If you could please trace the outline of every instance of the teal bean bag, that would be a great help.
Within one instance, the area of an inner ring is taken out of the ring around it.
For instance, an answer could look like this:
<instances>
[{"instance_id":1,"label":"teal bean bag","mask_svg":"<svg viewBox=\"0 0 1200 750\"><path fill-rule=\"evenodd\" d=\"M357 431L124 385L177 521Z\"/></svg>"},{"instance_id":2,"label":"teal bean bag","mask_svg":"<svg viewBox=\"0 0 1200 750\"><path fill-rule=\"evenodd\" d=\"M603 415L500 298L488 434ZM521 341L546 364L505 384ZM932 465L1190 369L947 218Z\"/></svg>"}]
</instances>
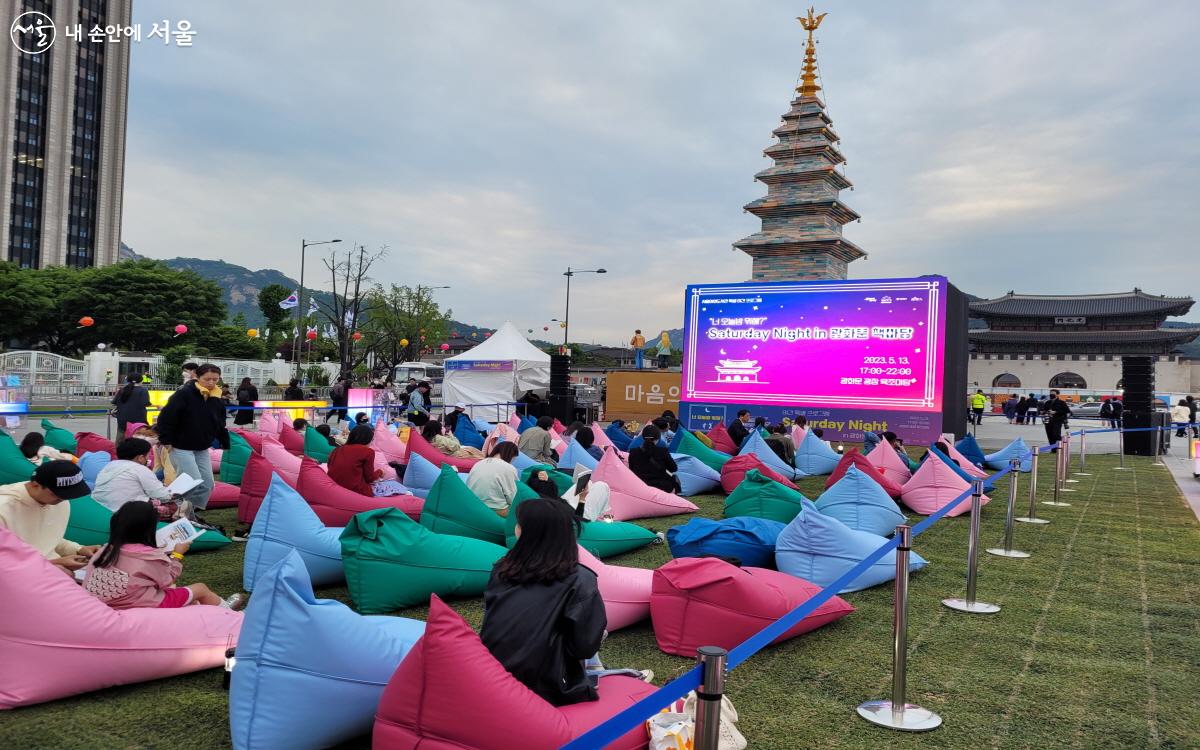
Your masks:
<instances>
[{"instance_id":1,"label":"teal bean bag","mask_svg":"<svg viewBox=\"0 0 1200 750\"><path fill-rule=\"evenodd\" d=\"M803 494L765 476L755 468L747 471L744 480L725 498L724 517L750 516L770 519L787 524L800 513L806 503L812 503Z\"/></svg>"},{"instance_id":2,"label":"teal bean bag","mask_svg":"<svg viewBox=\"0 0 1200 750\"><path fill-rule=\"evenodd\" d=\"M471 491L452 466L442 465L439 476L425 498L419 524L433 532L479 539L501 545L505 543L505 519L489 508Z\"/></svg>"},{"instance_id":3,"label":"teal bean bag","mask_svg":"<svg viewBox=\"0 0 1200 750\"><path fill-rule=\"evenodd\" d=\"M60 451L68 453L75 454L78 448L77 441L74 434L53 424L48 418L41 421L41 426L45 434L45 438L46 444Z\"/></svg>"},{"instance_id":4,"label":"teal bean bag","mask_svg":"<svg viewBox=\"0 0 1200 750\"><path fill-rule=\"evenodd\" d=\"M253 450L249 443L240 435L230 430L230 448L223 452L220 469L220 481L240 487L247 463Z\"/></svg>"},{"instance_id":5,"label":"teal bean bag","mask_svg":"<svg viewBox=\"0 0 1200 750\"><path fill-rule=\"evenodd\" d=\"M0 484L10 484L30 481L33 472L35 467L24 455L16 444L7 433L0 433Z\"/></svg>"},{"instance_id":6,"label":"teal bean bag","mask_svg":"<svg viewBox=\"0 0 1200 750\"><path fill-rule=\"evenodd\" d=\"M732 457L708 446L693 434L681 428L676 434L675 446L672 452L693 456L715 471L720 472L725 463Z\"/></svg>"},{"instance_id":7,"label":"teal bean bag","mask_svg":"<svg viewBox=\"0 0 1200 750\"><path fill-rule=\"evenodd\" d=\"M581 521L578 540L581 547L597 557L604 558L638 549L655 542L658 538L654 533L645 528L632 523L616 521ZM505 522L505 544L510 548L515 544L516 538L515 531L517 515L516 509L520 502L538 496L530 487L519 483L517 495L512 504Z\"/></svg>"},{"instance_id":8,"label":"teal bean bag","mask_svg":"<svg viewBox=\"0 0 1200 750\"><path fill-rule=\"evenodd\" d=\"M569 491L574 483L573 476L569 473L558 470L554 467L546 464L536 464L527 468L521 472L520 479L521 483L524 483L539 470L544 470L548 472L549 479L556 485L560 497Z\"/></svg>"},{"instance_id":9,"label":"teal bean bag","mask_svg":"<svg viewBox=\"0 0 1200 750\"><path fill-rule=\"evenodd\" d=\"M311 426L305 429L304 436L304 454L315 460L319 463L327 463L333 448L325 437L315 429L316 428Z\"/></svg>"},{"instance_id":10,"label":"teal bean bag","mask_svg":"<svg viewBox=\"0 0 1200 750\"><path fill-rule=\"evenodd\" d=\"M65 538L84 546L107 544L109 539L112 511L88 496L87 496L68 501L70 505L70 515L67 528L64 534ZM190 552L214 550L231 544L232 540L213 530L207 530L191 544ZM157 527L161 528L167 524L160 522Z\"/></svg>"},{"instance_id":11,"label":"teal bean bag","mask_svg":"<svg viewBox=\"0 0 1200 750\"><path fill-rule=\"evenodd\" d=\"M504 547L482 540L434 533L417 523L397 508L388 507L357 514L341 535L343 565L350 594L359 611L365 613L381 613L428 603L431 594L442 596L481 596L485 590L493 566L506 552Z\"/></svg>"}]
</instances>

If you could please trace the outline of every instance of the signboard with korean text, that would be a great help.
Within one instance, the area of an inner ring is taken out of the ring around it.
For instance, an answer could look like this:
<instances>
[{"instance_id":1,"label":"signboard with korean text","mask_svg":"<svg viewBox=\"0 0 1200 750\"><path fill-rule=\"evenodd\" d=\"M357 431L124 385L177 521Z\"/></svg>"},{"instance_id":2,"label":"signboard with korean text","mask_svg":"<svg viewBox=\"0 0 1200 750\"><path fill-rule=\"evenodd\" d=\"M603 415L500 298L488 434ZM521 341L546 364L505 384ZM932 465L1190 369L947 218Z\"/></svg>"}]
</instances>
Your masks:
<instances>
[{"instance_id":1,"label":"signboard with korean text","mask_svg":"<svg viewBox=\"0 0 1200 750\"><path fill-rule=\"evenodd\" d=\"M605 420L617 419L643 422L660 416L664 410L670 410L678 414L680 405L680 376L679 372L651 370L617 370L608 372L606 379Z\"/></svg>"},{"instance_id":2,"label":"signboard with korean text","mask_svg":"<svg viewBox=\"0 0 1200 750\"><path fill-rule=\"evenodd\" d=\"M503 372L511 372L514 368L514 362L511 360L504 360L488 361L484 360L472 361L458 361L451 359L447 359L444 364L445 370L470 371Z\"/></svg>"}]
</instances>

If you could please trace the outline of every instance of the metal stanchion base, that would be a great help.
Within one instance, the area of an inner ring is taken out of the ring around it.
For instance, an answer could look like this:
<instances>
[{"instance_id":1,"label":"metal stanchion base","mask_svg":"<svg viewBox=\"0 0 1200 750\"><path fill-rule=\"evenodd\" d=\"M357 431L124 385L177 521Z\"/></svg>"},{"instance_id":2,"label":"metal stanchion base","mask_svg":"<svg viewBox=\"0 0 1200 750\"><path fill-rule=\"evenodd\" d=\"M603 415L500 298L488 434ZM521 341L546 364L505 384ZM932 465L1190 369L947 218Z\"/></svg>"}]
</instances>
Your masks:
<instances>
[{"instance_id":1,"label":"metal stanchion base","mask_svg":"<svg viewBox=\"0 0 1200 750\"><path fill-rule=\"evenodd\" d=\"M1077 471L1079 472L1073 472L1073 476L1092 476L1092 474L1087 472ZM1078 481L1076 480L1067 480L1070 481Z\"/></svg>"},{"instance_id":2,"label":"metal stanchion base","mask_svg":"<svg viewBox=\"0 0 1200 750\"><path fill-rule=\"evenodd\" d=\"M1077 490L1072 488L1061 488L1060 491L1062 493L1070 493L1077 492Z\"/></svg>"},{"instance_id":3,"label":"metal stanchion base","mask_svg":"<svg viewBox=\"0 0 1200 750\"><path fill-rule=\"evenodd\" d=\"M942 724L942 718L935 713L914 704L905 704L903 711L897 720L892 711L892 702L887 700L867 701L856 708L859 716L874 724L896 730L914 732L921 732L933 730Z\"/></svg>"},{"instance_id":4,"label":"metal stanchion base","mask_svg":"<svg viewBox=\"0 0 1200 750\"><path fill-rule=\"evenodd\" d=\"M1079 480L1071 479L1065 479L1064 482L1069 483L1079 483Z\"/></svg>"},{"instance_id":5,"label":"metal stanchion base","mask_svg":"<svg viewBox=\"0 0 1200 750\"><path fill-rule=\"evenodd\" d=\"M964 599L953 598L943 600L943 604L949 608L966 613L987 614L996 613L1000 611L1000 606L980 601L970 602Z\"/></svg>"},{"instance_id":6,"label":"metal stanchion base","mask_svg":"<svg viewBox=\"0 0 1200 750\"><path fill-rule=\"evenodd\" d=\"M1028 558L1032 555L1029 553L1017 550L1006 550L1003 548L991 548L984 550L988 553L997 556L1012 558Z\"/></svg>"},{"instance_id":7,"label":"metal stanchion base","mask_svg":"<svg viewBox=\"0 0 1200 750\"><path fill-rule=\"evenodd\" d=\"M1119 466L1117 467L1113 467L1115 471L1116 470L1120 471L1133 470L1132 467L1129 467Z\"/></svg>"},{"instance_id":8,"label":"metal stanchion base","mask_svg":"<svg viewBox=\"0 0 1200 750\"><path fill-rule=\"evenodd\" d=\"M1042 505L1052 506L1057 507L1068 507L1072 504L1066 502L1046 501L1042 501Z\"/></svg>"},{"instance_id":9,"label":"metal stanchion base","mask_svg":"<svg viewBox=\"0 0 1200 750\"><path fill-rule=\"evenodd\" d=\"M1013 520L1017 522L1036 524L1049 524L1050 520L1034 517L1033 518L1027 517L1018 517Z\"/></svg>"}]
</instances>

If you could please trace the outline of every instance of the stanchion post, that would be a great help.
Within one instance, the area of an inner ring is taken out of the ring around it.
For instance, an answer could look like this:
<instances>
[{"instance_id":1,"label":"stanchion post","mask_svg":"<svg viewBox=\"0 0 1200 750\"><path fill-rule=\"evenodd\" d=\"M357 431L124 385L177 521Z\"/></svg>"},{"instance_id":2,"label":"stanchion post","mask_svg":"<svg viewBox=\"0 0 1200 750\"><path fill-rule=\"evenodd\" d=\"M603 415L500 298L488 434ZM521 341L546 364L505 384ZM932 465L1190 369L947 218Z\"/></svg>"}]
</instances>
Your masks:
<instances>
[{"instance_id":1,"label":"stanchion post","mask_svg":"<svg viewBox=\"0 0 1200 750\"><path fill-rule=\"evenodd\" d=\"M1117 431L1118 439L1119 466L1114 469L1116 470L1129 470L1125 465L1124 438L1124 430L1123 421L1119 426Z\"/></svg>"},{"instance_id":2,"label":"stanchion post","mask_svg":"<svg viewBox=\"0 0 1200 750\"><path fill-rule=\"evenodd\" d=\"M1038 451L1034 449L1032 455L1029 488L1029 509L1027 517L1019 517L1014 520L1019 522L1035 524L1048 524L1049 520L1036 518L1036 496L1038 481L1039 457Z\"/></svg>"},{"instance_id":3,"label":"stanchion post","mask_svg":"<svg viewBox=\"0 0 1200 750\"><path fill-rule=\"evenodd\" d=\"M1157 427L1152 427L1152 435L1154 446L1154 461L1152 465L1157 466L1166 466L1161 457L1162 429Z\"/></svg>"},{"instance_id":4,"label":"stanchion post","mask_svg":"<svg viewBox=\"0 0 1200 750\"><path fill-rule=\"evenodd\" d=\"M1005 525L1003 548L990 548L986 550L989 554L1003 557L1016 558L1030 558L1030 553L1012 549L1013 537L1015 508L1018 492L1018 482L1020 474L1021 459L1013 457L1010 461L1010 480Z\"/></svg>"},{"instance_id":5,"label":"stanchion post","mask_svg":"<svg viewBox=\"0 0 1200 750\"><path fill-rule=\"evenodd\" d=\"M974 480L971 498L971 515L968 542L968 561L966 595L965 599L951 598L942 601L945 606L958 611L977 614L987 614L999 612L999 605L976 601L976 587L978 556L978 548L983 484L982 480Z\"/></svg>"},{"instance_id":6,"label":"stanchion post","mask_svg":"<svg viewBox=\"0 0 1200 750\"><path fill-rule=\"evenodd\" d=\"M106 438L110 440L113 438L112 431L112 414L107 412L106 417Z\"/></svg>"},{"instance_id":7,"label":"stanchion post","mask_svg":"<svg viewBox=\"0 0 1200 750\"><path fill-rule=\"evenodd\" d=\"M935 713L906 701L907 634L909 558L911 549L911 526L900 525L895 528L899 544L896 550L896 571L894 583L893 650L893 675L891 700L875 700L860 704L856 710L861 717L876 725L903 731L919 732L932 730L941 725L942 719Z\"/></svg>"},{"instance_id":8,"label":"stanchion post","mask_svg":"<svg viewBox=\"0 0 1200 750\"><path fill-rule=\"evenodd\" d=\"M1059 449L1056 454L1056 468L1057 474L1053 492L1053 499L1049 501L1043 501L1043 505L1059 507L1066 507L1071 504L1060 500L1060 492L1074 491L1066 488L1063 483L1064 475L1063 469L1064 465L1063 459L1064 447L1064 443L1060 442Z\"/></svg>"},{"instance_id":9,"label":"stanchion post","mask_svg":"<svg viewBox=\"0 0 1200 750\"><path fill-rule=\"evenodd\" d=\"M727 657L727 650L713 646L703 646L698 649L698 660L703 666L702 682L697 694L695 725L695 750L718 750L719 746L721 709L723 695Z\"/></svg>"},{"instance_id":10,"label":"stanchion post","mask_svg":"<svg viewBox=\"0 0 1200 750\"><path fill-rule=\"evenodd\" d=\"M1064 454L1063 459L1063 468L1061 472L1061 483L1063 492L1074 492L1074 489L1066 487L1067 484L1078 483L1079 480L1068 478L1071 474L1071 452L1072 444L1071 435L1068 429L1063 436L1062 454Z\"/></svg>"},{"instance_id":11,"label":"stanchion post","mask_svg":"<svg viewBox=\"0 0 1200 750\"><path fill-rule=\"evenodd\" d=\"M1080 462L1079 471L1075 472L1075 476L1090 476L1091 474L1086 471L1086 430L1081 430L1079 437L1079 460Z\"/></svg>"}]
</instances>

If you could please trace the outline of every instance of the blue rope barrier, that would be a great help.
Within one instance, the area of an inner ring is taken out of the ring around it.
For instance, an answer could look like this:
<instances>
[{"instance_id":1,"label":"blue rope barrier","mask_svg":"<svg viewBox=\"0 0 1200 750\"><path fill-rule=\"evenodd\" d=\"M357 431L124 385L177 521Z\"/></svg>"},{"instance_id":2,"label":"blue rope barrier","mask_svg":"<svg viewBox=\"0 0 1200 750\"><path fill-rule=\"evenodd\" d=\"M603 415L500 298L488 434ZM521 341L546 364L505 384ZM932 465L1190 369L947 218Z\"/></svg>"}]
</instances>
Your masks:
<instances>
[{"instance_id":1,"label":"blue rope barrier","mask_svg":"<svg viewBox=\"0 0 1200 750\"><path fill-rule=\"evenodd\" d=\"M698 664L690 670L653 693L563 746L560 750L592 750L605 747L669 704L700 685L702 667ZM838 593L899 545L899 538L893 537L867 556L854 567L793 610L761 630L731 650L728 659L728 669L733 669L746 661ZM911 531L914 537L923 532L961 502L971 497L973 488L966 491L915 526ZM1010 466L991 476L991 480L999 479L1013 470Z\"/></svg>"}]
</instances>

